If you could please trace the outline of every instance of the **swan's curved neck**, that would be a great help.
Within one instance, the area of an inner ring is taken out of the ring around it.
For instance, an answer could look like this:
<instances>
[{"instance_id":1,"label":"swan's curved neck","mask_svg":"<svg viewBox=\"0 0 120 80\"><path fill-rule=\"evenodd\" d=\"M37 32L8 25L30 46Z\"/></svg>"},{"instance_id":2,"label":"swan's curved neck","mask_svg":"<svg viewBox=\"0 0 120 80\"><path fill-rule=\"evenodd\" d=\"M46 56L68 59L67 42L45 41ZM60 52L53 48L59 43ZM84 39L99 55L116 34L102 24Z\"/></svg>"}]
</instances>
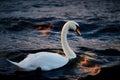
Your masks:
<instances>
[{"instance_id":1,"label":"swan's curved neck","mask_svg":"<svg viewBox=\"0 0 120 80\"><path fill-rule=\"evenodd\" d=\"M70 59L76 58L76 55L73 51L69 46L68 42L67 41L67 34L70 28L66 23L63 27L61 34L61 41L63 50L65 54L65 58L66 57Z\"/></svg>"}]
</instances>

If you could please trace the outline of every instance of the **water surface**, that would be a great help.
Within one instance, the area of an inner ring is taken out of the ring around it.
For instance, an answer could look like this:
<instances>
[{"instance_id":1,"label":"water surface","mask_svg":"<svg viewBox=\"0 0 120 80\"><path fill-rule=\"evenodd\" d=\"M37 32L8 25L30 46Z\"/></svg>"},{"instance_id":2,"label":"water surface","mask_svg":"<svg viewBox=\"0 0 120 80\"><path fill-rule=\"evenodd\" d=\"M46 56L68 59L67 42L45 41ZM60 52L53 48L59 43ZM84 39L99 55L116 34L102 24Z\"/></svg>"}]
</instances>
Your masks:
<instances>
[{"instance_id":1,"label":"water surface","mask_svg":"<svg viewBox=\"0 0 120 80\"><path fill-rule=\"evenodd\" d=\"M120 10L119 6L120 2L119 0L95 0L97 1L91 0L75 0L77 1L70 0L58 1L60 0L53 1L55 0L19 0L21 1L13 0L5 0L0 2L0 56L0 74L1 78L8 79L14 79L12 78L21 79L28 79L32 80L47 79L59 79L63 78L68 79L74 78L75 79L81 78L90 75L94 76L100 73L102 68L113 67L111 66L119 65L120 59L120 13L119 15ZM81 31L81 36L77 35L75 32L71 31L68 35L68 41L70 46L74 51L77 55L77 59L74 60L69 63L65 66L59 69L51 71L46 72L42 72L38 70L31 72L16 72L12 65L7 61L6 62L6 58L18 62L25 58L28 54L32 53L33 54L40 51L46 51L55 52L63 55L63 51L61 46L60 37L62 28L64 24L64 23L69 20L73 20L79 23Z\"/></svg>"}]
</instances>

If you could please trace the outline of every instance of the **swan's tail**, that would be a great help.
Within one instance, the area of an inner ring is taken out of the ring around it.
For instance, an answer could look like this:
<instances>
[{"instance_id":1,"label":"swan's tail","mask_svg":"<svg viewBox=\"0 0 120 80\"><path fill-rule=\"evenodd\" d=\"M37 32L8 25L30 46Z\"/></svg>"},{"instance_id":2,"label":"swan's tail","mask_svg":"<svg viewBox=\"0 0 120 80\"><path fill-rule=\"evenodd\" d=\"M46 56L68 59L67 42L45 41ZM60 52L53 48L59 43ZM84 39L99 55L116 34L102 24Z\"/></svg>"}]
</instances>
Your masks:
<instances>
[{"instance_id":1,"label":"swan's tail","mask_svg":"<svg viewBox=\"0 0 120 80\"><path fill-rule=\"evenodd\" d=\"M7 59L7 61L9 61L14 67L17 71L22 71L24 69L20 67L19 63L11 61L12 60Z\"/></svg>"}]
</instances>

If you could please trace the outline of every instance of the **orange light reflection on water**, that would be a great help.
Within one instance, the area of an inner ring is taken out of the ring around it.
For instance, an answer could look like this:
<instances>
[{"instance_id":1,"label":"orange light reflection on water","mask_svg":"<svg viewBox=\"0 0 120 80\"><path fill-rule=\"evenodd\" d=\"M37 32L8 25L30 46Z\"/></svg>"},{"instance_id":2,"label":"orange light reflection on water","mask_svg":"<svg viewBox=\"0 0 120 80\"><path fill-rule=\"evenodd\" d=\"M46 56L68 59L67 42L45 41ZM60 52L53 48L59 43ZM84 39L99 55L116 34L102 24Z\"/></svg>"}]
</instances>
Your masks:
<instances>
[{"instance_id":1,"label":"orange light reflection on water","mask_svg":"<svg viewBox=\"0 0 120 80\"><path fill-rule=\"evenodd\" d=\"M46 25L39 25L36 29L40 31L42 34L46 36L49 35L51 30L54 26L53 24L50 24Z\"/></svg>"},{"instance_id":2,"label":"orange light reflection on water","mask_svg":"<svg viewBox=\"0 0 120 80\"><path fill-rule=\"evenodd\" d=\"M85 73L89 73L91 75L98 75L96 74L100 73L101 69L99 66L95 65L95 66L83 69L84 74Z\"/></svg>"},{"instance_id":3,"label":"orange light reflection on water","mask_svg":"<svg viewBox=\"0 0 120 80\"><path fill-rule=\"evenodd\" d=\"M83 73L89 73L91 75L98 75L96 74L100 73L101 69L102 68L97 65L87 67L88 63L89 65L89 60L90 60L88 56L84 56L82 62L81 60L80 65L81 69L82 67Z\"/></svg>"},{"instance_id":4,"label":"orange light reflection on water","mask_svg":"<svg viewBox=\"0 0 120 80\"><path fill-rule=\"evenodd\" d=\"M80 66L86 66L87 65L89 60L87 56L84 56L83 60L80 62Z\"/></svg>"}]
</instances>

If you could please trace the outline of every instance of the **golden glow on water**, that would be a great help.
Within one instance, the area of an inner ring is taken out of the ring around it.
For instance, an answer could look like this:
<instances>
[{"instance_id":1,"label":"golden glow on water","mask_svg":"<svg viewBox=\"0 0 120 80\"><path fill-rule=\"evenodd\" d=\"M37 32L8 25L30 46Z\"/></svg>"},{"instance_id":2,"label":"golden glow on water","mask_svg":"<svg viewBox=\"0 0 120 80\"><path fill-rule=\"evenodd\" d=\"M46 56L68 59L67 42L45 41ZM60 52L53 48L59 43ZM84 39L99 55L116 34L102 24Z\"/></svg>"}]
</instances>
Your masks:
<instances>
[{"instance_id":1,"label":"golden glow on water","mask_svg":"<svg viewBox=\"0 0 120 80\"><path fill-rule=\"evenodd\" d=\"M49 35L51 30L54 26L53 24L50 24L46 25L41 25L36 28L38 30L44 35L46 36Z\"/></svg>"},{"instance_id":2,"label":"golden glow on water","mask_svg":"<svg viewBox=\"0 0 120 80\"><path fill-rule=\"evenodd\" d=\"M56 50L56 53L61 54L64 52L60 50Z\"/></svg>"},{"instance_id":3,"label":"golden glow on water","mask_svg":"<svg viewBox=\"0 0 120 80\"><path fill-rule=\"evenodd\" d=\"M50 30L49 29L47 30L41 30L41 33L46 36L50 34Z\"/></svg>"},{"instance_id":4,"label":"golden glow on water","mask_svg":"<svg viewBox=\"0 0 120 80\"><path fill-rule=\"evenodd\" d=\"M91 75L98 75L96 74L100 73L101 69L102 68L97 65L86 67L90 64L89 61L90 60L88 56L84 56L82 61L80 63L80 67L81 67L84 74L87 73Z\"/></svg>"},{"instance_id":5,"label":"golden glow on water","mask_svg":"<svg viewBox=\"0 0 120 80\"><path fill-rule=\"evenodd\" d=\"M83 69L83 72L86 73L90 73L92 75L98 75L96 74L100 73L101 69L99 66L95 65L95 66Z\"/></svg>"},{"instance_id":6,"label":"golden glow on water","mask_svg":"<svg viewBox=\"0 0 120 80\"><path fill-rule=\"evenodd\" d=\"M87 65L89 60L87 56L86 55L80 63L80 66L86 66Z\"/></svg>"}]
</instances>

